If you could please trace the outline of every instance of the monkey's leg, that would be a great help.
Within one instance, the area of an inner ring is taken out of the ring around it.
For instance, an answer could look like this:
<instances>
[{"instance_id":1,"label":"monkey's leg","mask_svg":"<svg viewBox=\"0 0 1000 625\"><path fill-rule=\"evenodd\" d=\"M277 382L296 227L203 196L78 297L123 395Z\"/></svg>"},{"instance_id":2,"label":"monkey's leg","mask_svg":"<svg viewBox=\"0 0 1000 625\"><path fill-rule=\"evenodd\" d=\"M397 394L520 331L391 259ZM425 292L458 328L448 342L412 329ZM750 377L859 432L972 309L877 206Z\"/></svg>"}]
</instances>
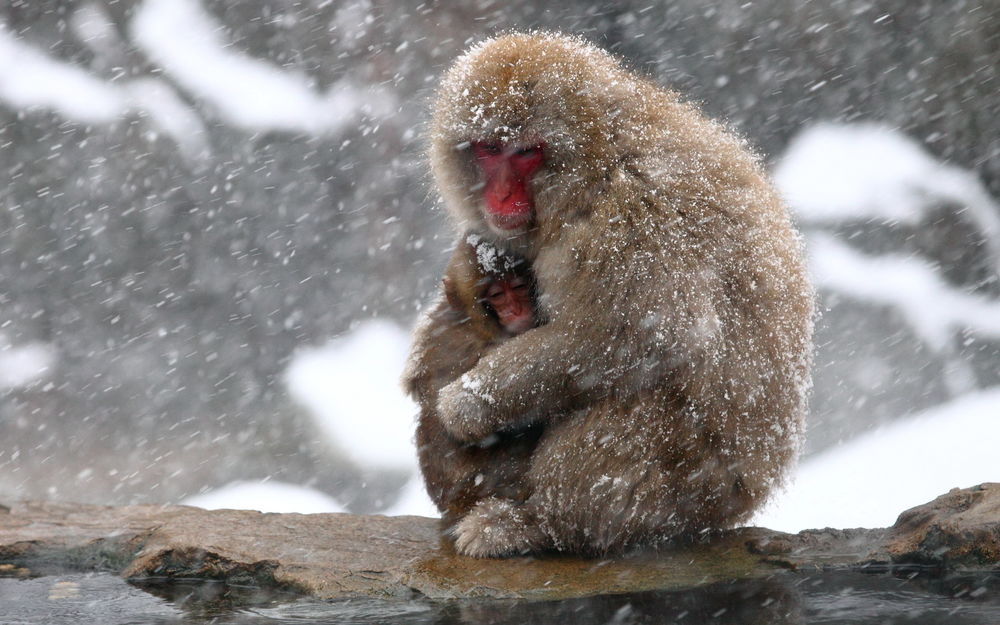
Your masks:
<instances>
[{"instance_id":1,"label":"monkey's leg","mask_svg":"<svg viewBox=\"0 0 1000 625\"><path fill-rule=\"evenodd\" d=\"M530 487L525 478L532 455L542 431L539 426L492 437L474 444L459 443L447 435L433 413L421 412L416 435L420 467L428 493L442 513L445 526L450 527L467 514L477 502L492 497L522 502L530 495Z\"/></svg>"},{"instance_id":2,"label":"monkey's leg","mask_svg":"<svg viewBox=\"0 0 1000 625\"><path fill-rule=\"evenodd\" d=\"M421 423L417 431L417 446L419 465L427 493L438 508L446 517L460 518L475 502L470 496L475 487L475 477L480 469L474 457L470 457L461 444L449 438L440 427Z\"/></svg>"},{"instance_id":3,"label":"monkey's leg","mask_svg":"<svg viewBox=\"0 0 1000 625\"><path fill-rule=\"evenodd\" d=\"M652 545L709 528L727 527L747 516L755 503L744 487L744 474L739 461L725 454L721 434L706 431L702 422L683 409L682 402L665 391L649 391L626 401L611 397L550 425L533 453L526 479L533 493L521 506L505 500L485 500L473 508L454 529L458 551L483 558L549 550L598 555L644 545Z\"/></svg>"},{"instance_id":4,"label":"monkey's leg","mask_svg":"<svg viewBox=\"0 0 1000 625\"><path fill-rule=\"evenodd\" d=\"M463 554L475 557L503 557L544 551L553 548L552 542L539 525L534 507L507 499L492 497L480 502L450 530L455 539L456 550Z\"/></svg>"},{"instance_id":5,"label":"monkey's leg","mask_svg":"<svg viewBox=\"0 0 1000 625\"><path fill-rule=\"evenodd\" d=\"M681 402L665 392L651 391L625 401L610 397L565 420L549 431L534 455L528 479L534 490L527 502L537 523L556 550L579 553L602 554L641 545L649 545L730 522L733 512L735 487L739 482L738 467L722 459L711 437L682 409Z\"/></svg>"},{"instance_id":6,"label":"monkey's leg","mask_svg":"<svg viewBox=\"0 0 1000 625\"><path fill-rule=\"evenodd\" d=\"M607 551L628 542L638 524L635 519L636 500L645 501L655 479L644 459L652 453L644 450L655 435L648 430L640 432L627 420L632 410L615 408L616 402L607 401L571 415L548 426L533 455L526 478L533 492L523 506L502 498L486 500L474 507L453 529L458 552L479 557L498 557L553 549L562 551L592 553Z\"/></svg>"}]
</instances>

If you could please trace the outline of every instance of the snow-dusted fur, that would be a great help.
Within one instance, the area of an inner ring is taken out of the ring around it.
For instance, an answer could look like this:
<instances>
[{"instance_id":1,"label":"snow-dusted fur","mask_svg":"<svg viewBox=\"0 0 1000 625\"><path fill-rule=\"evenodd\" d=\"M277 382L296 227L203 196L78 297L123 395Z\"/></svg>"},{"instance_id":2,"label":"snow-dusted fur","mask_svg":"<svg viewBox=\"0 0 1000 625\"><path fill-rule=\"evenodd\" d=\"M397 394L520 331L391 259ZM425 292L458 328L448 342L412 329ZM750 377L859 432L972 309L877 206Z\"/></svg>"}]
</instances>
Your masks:
<instances>
[{"instance_id":1,"label":"snow-dusted fur","mask_svg":"<svg viewBox=\"0 0 1000 625\"><path fill-rule=\"evenodd\" d=\"M800 243L785 208L744 143L668 91L623 69L613 57L577 38L535 33L506 35L483 42L461 57L442 80L433 121L431 162L439 189L460 230L469 230L529 260L546 324L501 343L438 394L437 413L445 429L458 440L474 441L533 422L545 428L527 474L530 496L522 503L489 498L457 525L456 545L466 554L484 556L550 549L601 554L743 521L780 485L799 447L809 381L814 296L805 276ZM529 146L545 143L545 166L531 181L535 222L519 232L494 232L487 223L469 147L473 141L512 142ZM418 331L413 358L440 329L431 316Z\"/></svg>"}]
</instances>

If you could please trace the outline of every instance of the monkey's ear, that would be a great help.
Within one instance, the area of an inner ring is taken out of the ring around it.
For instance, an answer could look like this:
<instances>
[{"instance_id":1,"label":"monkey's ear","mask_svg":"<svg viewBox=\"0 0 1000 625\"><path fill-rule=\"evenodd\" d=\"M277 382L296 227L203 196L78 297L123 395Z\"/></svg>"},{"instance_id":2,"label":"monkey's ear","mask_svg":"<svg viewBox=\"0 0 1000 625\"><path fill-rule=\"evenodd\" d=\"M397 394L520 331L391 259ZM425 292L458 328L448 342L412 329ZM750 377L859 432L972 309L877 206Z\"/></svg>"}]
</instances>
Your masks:
<instances>
[{"instance_id":1,"label":"monkey's ear","mask_svg":"<svg viewBox=\"0 0 1000 625\"><path fill-rule=\"evenodd\" d=\"M450 276L447 275L442 278L442 284L445 296L452 309L456 311L462 311L464 306L457 288L454 281Z\"/></svg>"}]
</instances>

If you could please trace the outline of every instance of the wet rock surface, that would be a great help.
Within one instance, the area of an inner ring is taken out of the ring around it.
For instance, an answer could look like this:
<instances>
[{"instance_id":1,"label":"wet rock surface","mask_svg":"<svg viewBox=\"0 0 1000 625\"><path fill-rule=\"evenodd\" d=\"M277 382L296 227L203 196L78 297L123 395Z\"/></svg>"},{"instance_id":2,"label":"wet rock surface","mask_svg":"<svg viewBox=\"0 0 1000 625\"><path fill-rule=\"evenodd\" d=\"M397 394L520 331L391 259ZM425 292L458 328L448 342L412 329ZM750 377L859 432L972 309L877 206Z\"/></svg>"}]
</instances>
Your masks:
<instances>
[{"instance_id":1,"label":"wet rock surface","mask_svg":"<svg viewBox=\"0 0 1000 625\"><path fill-rule=\"evenodd\" d=\"M873 555L877 558L889 559L893 562L937 566L945 569L959 567L971 568L997 566L1000 561L1000 483L987 483L971 488L953 490L924 505L903 512L889 532L881 552Z\"/></svg>"},{"instance_id":2,"label":"wet rock surface","mask_svg":"<svg viewBox=\"0 0 1000 625\"><path fill-rule=\"evenodd\" d=\"M320 598L424 596L430 598L489 597L567 598L601 594L691 587L718 580L761 577L782 569L918 566L947 571L958 569L993 570L1000 560L1000 484L987 484L950 492L929 503L904 512L892 529L823 529L787 534L762 528L742 528L706 537L696 542L609 559L587 559L555 555L501 560L480 560L457 555L440 536L438 520L419 517L391 517L338 514L274 514L229 510L208 511L192 507L148 505L116 507L40 502L16 503L0 509L0 564L40 572L52 567L113 571L127 578L210 579L303 593Z\"/></svg>"}]
</instances>

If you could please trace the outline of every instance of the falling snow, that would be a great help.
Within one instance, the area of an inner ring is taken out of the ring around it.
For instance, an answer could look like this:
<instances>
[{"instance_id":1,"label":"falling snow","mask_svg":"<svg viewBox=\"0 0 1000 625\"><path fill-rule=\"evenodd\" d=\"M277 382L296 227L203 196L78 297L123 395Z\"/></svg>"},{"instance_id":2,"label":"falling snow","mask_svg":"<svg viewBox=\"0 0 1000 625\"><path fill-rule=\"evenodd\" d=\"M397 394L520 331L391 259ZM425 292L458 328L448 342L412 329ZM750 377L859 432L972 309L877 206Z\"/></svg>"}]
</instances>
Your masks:
<instances>
[{"instance_id":1,"label":"falling snow","mask_svg":"<svg viewBox=\"0 0 1000 625\"><path fill-rule=\"evenodd\" d=\"M0 391L0 499L45 498L112 503L174 501L275 510L429 513L433 509L421 488L412 442L415 409L398 388L399 371L416 315L434 297L454 234L429 187L425 157L429 91L450 61L489 32L528 27L584 33L746 136L767 161L802 230L821 307L809 431L797 481L762 518L779 528L842 524L881 525L902 507L951 487L999 479L986 447L1000 384L1000 178L995 11L905 2L890 13L877 3L841 1L778 13L772 3L705 4L689 0L633 8L572 2L558 7L493 3L385 10L370 2L228 3L215 0L140 0L129 12L108 1L63 3L58 10L17 0L0 7ZM876 459L886 463L864 485L851 477ZM694 328L710 338L715 321L701 316ZM475 121L490 125L496 112L482 108ZM482 247L479 263L490 268L497 259ZM652 314L648 329L670 337Z\"/></svg>"}]
</instances>

